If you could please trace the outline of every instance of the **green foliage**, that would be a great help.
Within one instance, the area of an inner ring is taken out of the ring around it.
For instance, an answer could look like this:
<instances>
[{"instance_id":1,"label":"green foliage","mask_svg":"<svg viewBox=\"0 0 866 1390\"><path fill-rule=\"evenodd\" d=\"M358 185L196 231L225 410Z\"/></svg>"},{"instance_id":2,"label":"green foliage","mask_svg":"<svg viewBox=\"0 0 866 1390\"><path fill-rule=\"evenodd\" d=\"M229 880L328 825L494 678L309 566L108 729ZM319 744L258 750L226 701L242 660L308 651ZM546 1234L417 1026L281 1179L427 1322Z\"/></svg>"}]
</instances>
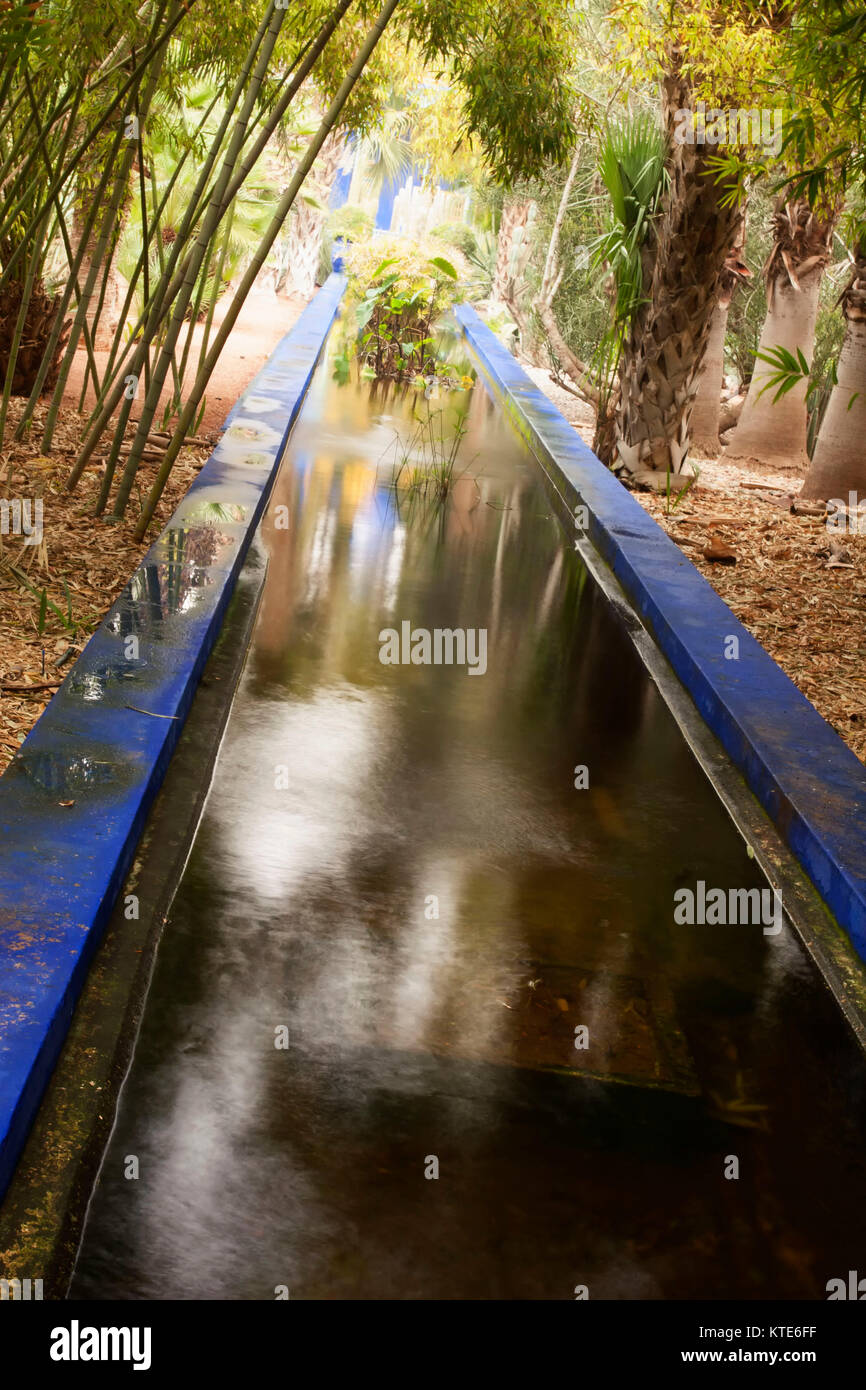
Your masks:
<instances>
[{"instance_id":1,"label":"green foliage","mask_svg":"<svg viewBox=\"0 0 866 1390\"><path fill-rule=\"evenodd\" d=\"M457 268L428 244L422 246L401 237L383 237L351 248L347 258L348 284L344 302L342 347L336 358L336 374L346 378L352 358L358 361L362 371L377 378L390 377L400 379L437 372L434 327L438 319L459 297Z\"/></svg>"},{"instance_id":2,"label":"green foliage","mask_svg":"<svg viewBox=\"0 0 866 1390\"><path fill-rule=\"evenodd\" d=\"M357 206L345 205L329 213L326 223L326 229L333 239L339 237L351 242L365 242L373 235L374 220L370 213Z\"/></svg>"},{"instance_id":3,"label":"green foliage","mask_svg":"<svg viewBox=\"0 0 866 1390\"><path fill-rule=\"evenodd\" d=\"M318 279L320 283L324 282L332 267L335 239L340 238L347 243L362 243L369 240L374 231L374 218L360 207L345 205L329 213L323 230L318 272Z\"/></svg>"},{"instance_id":4,"label":"green foliage","mask_svg":"<svg viewBox=\"0 0 866 1390\"><path fill-rule=\"evenodd\" d=\"M632 319L645 300L644 253L651 226L666 185L666 142L656 123L649 116L639 115L626 122L608 127L599 153L598 174L608 197L607 228L590 246L590 267L604 278L612 300L607 324L592 359L602 394L599 404L599 419L608 416L615 375Z\"/></svg>"},{"instance_id":5,"label":"green foliage","mask_svg":"<svg viewBox=\"0 0 866 1390\"><path fill-rule=\"evenodd\" d=\"M215 256L202 264L187 317L205 318L213 302L220 298L256 247L273 213L279 194L277 185L260 175L240 191L233 205L231 227L219 275ZM164 148L154 155L150 172L151 196L147 214L149 223L167 193L159 221L159 229L153 234L149 248L149 280L151 284L158 280L191 198L199 173L192 162L185 165L168 192L168 187L178 156L170 149ZM142 203L137 199L132 205L118 244L116 262L120 273L128 280L133 277L143 242ZM133 322L138 319L144 304L142 285L138 282L131 306ZM194 238L200 225L197 218L189 234Z\"/></svg>"},{"instance_id":6,"label":"green foliage","mask_svg":"<svg viewBox=\"0 0 866 1390\"><path fill-rule=\"evenodd\" d=\"M472 229L464 223L446 223L433 228L430 235L459 250L466 258L478 254L478 240Z\"/></svg>"},{"instance_id":7,"label":"green foliage","mask_svg":"<svg viewBox=\"0 0 866 1390\"><path fill-rule=\"evenodd\" d=\"M413 161L413 146L409 138L411 114L403 105L390 104L382 111L380 121L368 131L361 140L358 155L363 165L365 186L368 193L377 196L385 183L400 184L411 173Z\"/></svg>"},{"instance_id":8,"label":"green foliage","mask_svg":"<svg viewBox=\"0 0 866 1390\"><path fill-rule=\"evenodd\" d=\"M837 312L825 308L819 315L816 329L815 352L811 367L800 349L794 354L780 345L755 355L772 370L765 375L760 394L775 388L774 403L800 383L806 381L807 433L807 448L810 458L813 452L824 411L833 387L837 383L836 364L844 333L844 321Z\"/></svg>"},{"instance_id":9,"label":"green foliage","mask_svg":"<svg viewBox=\"0 0 866 1390\"><path fill-rule=\"evenodd\" d=\"M18 581L39 603L37 622L37 634L41 637L46 629L48 609L53 614L74 639L79 627L73 617L70 592L67 582L62 580L66 599L66 613L48 597L47 590L44 586L40 589L34 586L26 574L16 566L10 566L10 571Z\"/></svg>"},{"instance_id":10,"label":"green foliage","mask_svg":"<svg viewBox=\"0 0 866 1390\"><path fill-rule=\"evenodd\" d=\"M809 379L811 369L800 347L795 355L781 345L756 354L758 360L768 365L773 370L763 375L764 383L761 388L759 396L776 387L773 405L800 382Z\"/></svg>"},{"instance_id":11,"label":"green foliage","mask_svg":"<svg viewBox=\"0 0 866 1390\"><path fill-rule=\"evenodd\" d=\"M825 276L825 281L829 281L817 319L811 376L806 398L807 414L807 451L811 459L821 423L833 387L836 383L836 367L845 332L845 322L835 302L831 302L830 284L834 301L836 287L833 276Z\"/></svg>"},{"instance_id":12,"label":"green foliage","mask_svg":"<svg viewBox=\"0 0 866 1390\"><path fill-rule=\"evenodd\" d=\"M621 335L644 298L644 284L642 252L665 185L665 140L656 123L646 116L639 116L627 123L609 127L599 153L598 172L609 198L608 228L591 247L591 262L598 271L612 275L614 287L613 330L616 337Z\"/></svg>"},{"instance_id":13,"label":"green foliage","mask_svg":"<svg viewBox=\"0 0 866 1390\"><path fill-rule=\"evenodd\" d=\"M507 187L518 180L540 174L547 161L563 159L573 139L572 111L573 97L568 81L574 34L573 6L563 0L481 0L465 0L459 5L450 0L411 0L400 10L429 63L450 58L451 70L464 93L464 133L477 139L492 177Z\"/></svg>"},{"instance_id":14,"label":"green foliage","mask_svg":"<svg viewBox=\"0 0 866 1390\"><path fill-rule=\"evenodd\" d=\"M800 94L808 94L808 100L800 101L787 126L784 147L790 165L796 171L790 183L792 196L807 196L812 204L834 193L836 187L866 186L866 145L864 141L863 107L866 102L866 11L861 0L792 0L786 57L790 67L792 88Z\"/></svg>"},{"instance_id":15,"label":"green foliage","mask_svg":"<svg viewBox=\"0 0 866 1390\"><path fill-rule=\"evenodd\" d=\"M692 471L691 475L680 489L672 493L671 484L671 471L668 467L666 474L665 505L665 514L669 516L674 513L682 500L696 483L699 477L700 471L696 464L690 464Z\"/></svg>"},{"instance_id":16,"label":"green foliage","mask_svg":"<svg viewBox=\"0 0 866 1390\"><path fill-rule=\"evenodd\" d=\"M395 455L391 485L397 493L406 492L411 499L420 498L441 505L447 498L452 486L454 473L463 439L468 427L464 415L459 415L453 427L447 422L445 409L422 408L422 413L413 410L415 425L408 439L397 436L394 447Z\"/></svg>"},{"instance_id":17,"label":"green foliage","mask_svg":"<svg viewBox=\"0 0 866 1390\"><path fill-rule=\"evenodd\" d=\"M435 228L430 232L431 237L448 245L457 250L468 268L464 282L466 297L471 303L487 298L490 292L495 271L497 250L497 238L491 231L484 228L473 229L463 223L446 223Z\"/></svg>"}]
</instances>

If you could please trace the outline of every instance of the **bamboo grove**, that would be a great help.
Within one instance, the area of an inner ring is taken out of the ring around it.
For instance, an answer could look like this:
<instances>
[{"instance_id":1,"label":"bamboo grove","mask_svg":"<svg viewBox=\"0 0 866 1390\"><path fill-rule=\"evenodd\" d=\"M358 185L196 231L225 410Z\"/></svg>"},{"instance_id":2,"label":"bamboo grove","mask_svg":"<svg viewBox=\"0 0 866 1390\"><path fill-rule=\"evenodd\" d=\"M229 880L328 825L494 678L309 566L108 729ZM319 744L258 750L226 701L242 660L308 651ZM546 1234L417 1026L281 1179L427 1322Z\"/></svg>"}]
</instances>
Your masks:
<instances>
[{"instance_id":1,"label":"bamboo grove","mask_svg":"<svg viewBox=\"0 0 866 1390\"><path fill-rule=\"evenodd\" d=\"M41 450L50 453L74 361L83 352L86 364L78 411L91 396L80 449L67 481L72 491L95 455L104 466L96 512L107 520L124 518L153 432L161 427L171 436L136 523L136 537L144 536L185 438L196 429L213 371L244 303L330 134L374 121L387 85L387 55L376 54L386 32L403 45L415 45L426 61L446 63L466 94L466 134L475 136L492 170L534 174L568 147L569 100L565 82L567 6L547 2L529 23L520 0L452 7L435 0L271 0L247 7L221 0L107 0L89 9L64 0L0 6L0 444L8 428L11 395L27 399L14 427L17 440L41 430ZM313 91L318 122L284 187L268 206L266 221L218 327L208 286L221 277L234 217L270 142ZM156 177L153 142L176 115L184 88L203 83L206 97L174 143L173 169L165 182ZM123 303L106 328L118 239L133 210L141 233L140 253L123 289ZM524 77L519 90L500 80L495 101L489 73L503 64L514 28L526 30ZM178 186L189 191L179 224L168 219L168 204ZM203 330L193 351L193 326L203 320Z\"/></svg>"}]
</instances>

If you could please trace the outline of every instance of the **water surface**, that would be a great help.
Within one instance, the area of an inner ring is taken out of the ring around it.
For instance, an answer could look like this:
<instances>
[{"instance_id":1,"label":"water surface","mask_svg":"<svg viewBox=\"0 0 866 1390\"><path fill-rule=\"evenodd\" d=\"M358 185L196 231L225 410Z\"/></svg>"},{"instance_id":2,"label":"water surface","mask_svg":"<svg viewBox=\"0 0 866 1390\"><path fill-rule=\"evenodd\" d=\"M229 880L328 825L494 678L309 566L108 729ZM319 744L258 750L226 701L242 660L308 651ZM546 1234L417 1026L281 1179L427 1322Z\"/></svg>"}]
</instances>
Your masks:
<instances>
[{"instance_id":1,"label":"water surface","mask_svg":"<svg viewBox=\"0 0 866 1390\"><path fill-rule=\"evenodd\" d=\"M277 482L263 531L271 559L258 624L202 823L162 941L141 1035L86 1228L71 1294L99 1298L273 1298L281 1285L295 1298L570 1298L584 1284L592 1298L813 1298L865 1258L864 1068L831 999L788 926L772 938L756 926L676 926L673 895L679 887L749 888L764 883L626 637L555 522L538 470L481 386L437 401L362 384L336 388L325 365L318 374ZM468 426L447 503L390 481L417 415L444 407ZM381 664L379 633L408 621L413 629L486 629L487 667ZM589 767L589 788L574 788L579 765Z\"/></svg>"}]
</instances>

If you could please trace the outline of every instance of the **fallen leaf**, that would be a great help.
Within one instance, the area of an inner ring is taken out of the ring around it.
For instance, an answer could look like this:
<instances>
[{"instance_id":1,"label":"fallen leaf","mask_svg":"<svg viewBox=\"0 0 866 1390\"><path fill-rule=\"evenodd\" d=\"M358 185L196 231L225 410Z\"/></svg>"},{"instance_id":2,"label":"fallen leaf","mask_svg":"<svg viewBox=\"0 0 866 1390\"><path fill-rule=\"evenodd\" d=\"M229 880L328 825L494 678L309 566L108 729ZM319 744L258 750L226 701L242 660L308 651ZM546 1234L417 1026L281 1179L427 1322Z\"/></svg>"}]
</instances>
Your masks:
<instances>
[{"instance_id":1,"label":"fallen leaf","mask_svg":"<svg viewBox=\"0 0 866 1390\"><path fill-rule=\"evenodd\" d=\"M737 556L718 534L712 534L708 543L702 552L703 558L712 563L733 564L737 563Z\"/></svg>"}]
</instances>

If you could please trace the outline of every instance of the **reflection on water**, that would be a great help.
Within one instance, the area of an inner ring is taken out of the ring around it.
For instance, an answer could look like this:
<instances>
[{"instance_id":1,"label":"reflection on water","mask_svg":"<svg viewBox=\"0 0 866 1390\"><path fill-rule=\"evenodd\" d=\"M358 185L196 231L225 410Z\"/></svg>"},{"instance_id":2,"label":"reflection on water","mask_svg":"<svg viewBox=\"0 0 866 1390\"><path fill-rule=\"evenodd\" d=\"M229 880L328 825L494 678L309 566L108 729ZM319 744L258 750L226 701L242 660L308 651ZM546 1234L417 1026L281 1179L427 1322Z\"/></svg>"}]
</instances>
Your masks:
<instances>
[{"instance_id":1,"label":"reflection on water","mask_svg":"<svg viewBox=\"0 0 866 1390\"><path fill-rule=\"evenodd\" d=\"M861 1261L866 1231L862 1062L790 929L769 938L757 927L675 927L673 893L700 880L724 890L762 882L608 607L560 536L537 472L480 388L451 397L446 408L468 412L458 480L443 507L410 512L383 464L397 428L408 434L417 396L388 388L335 387L325 366L318 374L262 527L270 557L258 626L202 823L161 946L144 1025L87 1227L72 1292L79 1297L271 1298L281 1284L296 1298L569 1297L583 1283L594 1297L824 1297L824 1284ZM378 634L407 620L414 629L487 629L487 673L472 680L465 666L382 665ZM127 1154L139 1156L140 1180L124 1179ZM730 1154L741 1161L738 1181L723 1176ZM576 790L576 767L587 766L590 786Z\"/></svg>"}]
</instances>

